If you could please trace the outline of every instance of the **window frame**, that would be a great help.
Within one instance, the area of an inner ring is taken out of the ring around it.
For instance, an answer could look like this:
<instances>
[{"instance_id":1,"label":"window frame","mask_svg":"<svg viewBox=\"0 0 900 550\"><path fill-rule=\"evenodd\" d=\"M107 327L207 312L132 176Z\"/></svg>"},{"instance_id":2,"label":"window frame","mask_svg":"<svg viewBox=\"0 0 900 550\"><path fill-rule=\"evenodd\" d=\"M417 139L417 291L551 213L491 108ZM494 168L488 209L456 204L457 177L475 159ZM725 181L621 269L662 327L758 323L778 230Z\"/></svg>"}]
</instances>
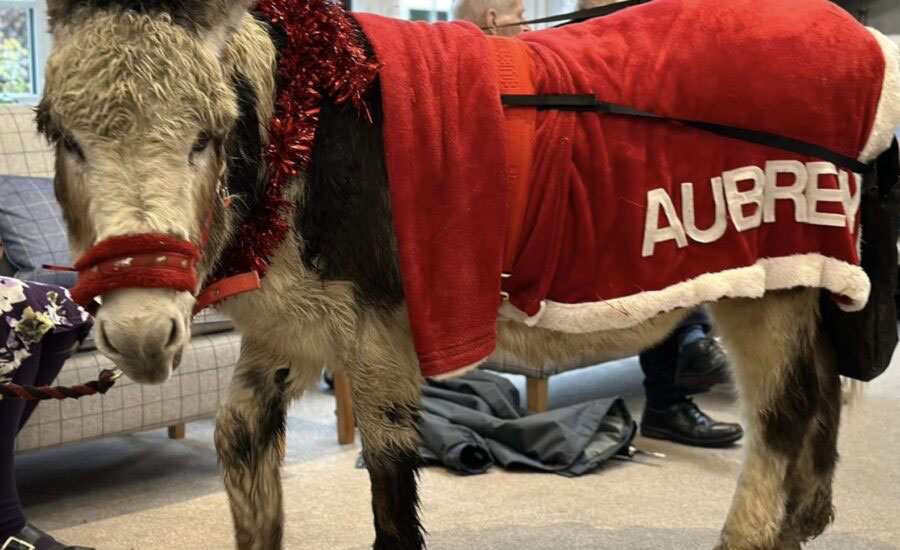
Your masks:
<instances>
[{"instance_id":1,"label":"window frame","mask_svg":"<svg viewBox=\"0 0 900 550\"><path fill-rule=\"evenodd\" d=\"M46 4L46 0L0 0L0 8L23 8L30 11L30 23L29 28L31 36L28 37L31 54L33 85L33 93L19 94L0 94L0 99L11 100L15 103L26 104L33 104L38 102L43 90L45 65L52 43L48 25Z\"/></svg>"}]
</instances>

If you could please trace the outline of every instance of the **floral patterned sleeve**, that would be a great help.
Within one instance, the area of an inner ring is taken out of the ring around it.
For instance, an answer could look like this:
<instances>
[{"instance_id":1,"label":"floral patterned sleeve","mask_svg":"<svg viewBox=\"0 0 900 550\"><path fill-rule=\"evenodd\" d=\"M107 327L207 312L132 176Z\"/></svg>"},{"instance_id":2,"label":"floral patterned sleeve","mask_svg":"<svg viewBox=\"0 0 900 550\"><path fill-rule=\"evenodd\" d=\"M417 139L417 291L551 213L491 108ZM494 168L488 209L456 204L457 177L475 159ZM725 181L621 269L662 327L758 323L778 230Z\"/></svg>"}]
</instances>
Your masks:
<instances>
[{"instance_id":1,"label":"floral patterned sleeve","mask_svg":"<svg viewBox=\"0 0 900 550\"><path fill-rule=\"evenodd\" d=\"M67 290L61 287L0 276L0 380L11 379L22 361L31 356L42 339L47 333L79 330L85 335L92 325L92 320L87 312L73 302Z\"/></svg>"}]
</instances>

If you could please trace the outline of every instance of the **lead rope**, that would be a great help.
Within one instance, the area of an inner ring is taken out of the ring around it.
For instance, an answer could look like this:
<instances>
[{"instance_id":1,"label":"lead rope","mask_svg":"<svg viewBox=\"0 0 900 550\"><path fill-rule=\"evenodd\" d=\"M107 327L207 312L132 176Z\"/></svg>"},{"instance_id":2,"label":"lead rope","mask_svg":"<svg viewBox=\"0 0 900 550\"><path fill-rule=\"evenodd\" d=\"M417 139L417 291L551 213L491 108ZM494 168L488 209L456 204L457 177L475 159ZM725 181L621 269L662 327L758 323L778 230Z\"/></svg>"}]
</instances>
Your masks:
<instances>
[{"instance_id":1,"label":"lead rope","mask_svg":"<svg viewBox=\"0 0 900 550\"><path fill-rule=\"evenodd\" d=\"M61 400L69 398L78 399L85 396L97 394L105 394L124 373L118 368L102 370L97 380L69 387L61 386L38 386L20 385L10 382L0 383L0 399L17 398L26 401L39 401L53 399Z\"/></svg>"}]
</instances>

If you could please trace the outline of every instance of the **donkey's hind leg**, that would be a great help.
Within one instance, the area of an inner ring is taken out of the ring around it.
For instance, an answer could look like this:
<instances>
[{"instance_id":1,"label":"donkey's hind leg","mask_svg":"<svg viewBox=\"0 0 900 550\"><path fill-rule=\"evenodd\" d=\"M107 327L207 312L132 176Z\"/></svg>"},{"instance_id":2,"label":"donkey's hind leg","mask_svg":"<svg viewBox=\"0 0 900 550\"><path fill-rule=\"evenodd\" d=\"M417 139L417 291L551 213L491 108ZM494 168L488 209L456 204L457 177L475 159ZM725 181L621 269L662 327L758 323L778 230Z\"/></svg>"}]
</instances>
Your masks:
<instances>
[{"instance_id":1,"label":"donkey's hind leg","mask_svg":"<svg viewBox=\"0 0 900 550\"><path fill-rule=\"evenodd\" d=\"M736 376L741 392L748 431L746 457L730 512L723 530L719 550L792 550L800 547L800 543L820 533L832 519L831 480L837 458L836 439L840 402L839 380L830 349L819 329L818 290L795 290L771 293L759 300L734 300L712 305L716 323L736 363Z\"/></svg>"},{"instance_id":2,"label":"donkey's hind leg","mask_svg":"<svg viewBox=\"0 0 900 550\"><path fill-rule=\"evenodd\" d=\"M217 414L215 437L216 448L234 521L237 550L278 550L282 548L283 520L279 443L284 436L286 407L290 398L282 386L288 374L288 369L277 370L268 354L244 342L238 367L232 379L227 400Z\"/></svg>"},{"instance_id":3,"label":"donkey's hind leg","mask_svg":"<svg viewBox=\"0 0 900 550\"><path fill-rule=\"evenodd\" d=\"M420 439L415 424L420 405L419 386L421 380L417 363L409 350L401 351L401 337L392 338L392 331L385 327L378 329L371 328L360 341L360 356L347 362L351 383L351 391L363 448L363 455L370 477L376 538L373 550L419 550L424 548L424 533L418 515L417 481L419 461L416 445Z\"/></svg>"},{"instance_id":4,"label":"donkey's hind leg","mask_svg":"<svg viewBox=\"0 0 900 550\"><path fill-rule=\"evenodd\" d=\"M834 514L832 503L832 482L838 459L837 444L841 407L841 385L835 353L824 331L816 329L809 339L809 347L803 361L807 374L798 376L797 387L814 412L812 423L807 430L802 441L802 449L788 467L786 484L787 494L785 517L779 539L783 548L798 547L802 543L821 534L833 520Z\"/></svg>"}]
</instances>

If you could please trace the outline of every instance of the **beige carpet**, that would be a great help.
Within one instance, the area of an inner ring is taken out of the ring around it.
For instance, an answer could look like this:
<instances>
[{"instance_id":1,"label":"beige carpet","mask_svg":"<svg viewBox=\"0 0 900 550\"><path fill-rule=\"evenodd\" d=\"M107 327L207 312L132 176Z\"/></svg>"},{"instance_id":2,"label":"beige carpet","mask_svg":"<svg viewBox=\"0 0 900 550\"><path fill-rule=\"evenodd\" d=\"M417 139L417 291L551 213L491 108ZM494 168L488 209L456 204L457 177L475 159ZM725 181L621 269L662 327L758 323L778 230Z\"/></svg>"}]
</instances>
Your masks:
<instances>
[{"instance_id":1,"label":"beige carpet","mask_svg":"<svg viewBox=\"0 0 900 550\"><path fill-rule=\"evenodd\" d=\"M666 453L667 459L643 459L645 464L614 462L595 474L572 479L549 474L511 473L496 469L483 476L460 477L436 468L427 468L422 477L423 517L431 550L493 549L498 550L594 549L641 550L711 549L728 508L741 458L741 449L705 450L640 439L639 447ZM20 473L23 495L30 491L36 502L28 508L29 518L70 543L91 545L103 550L172 549L220 550L232 547L231 522L226 499L215 474L207 428L190 428L187 442L171 442L156 434L120 438L120 442L96 442L70 449L25 455ZM373 540L367 475L354 467L358 449L335 445L329 397L313 395L292 411L292 428L284 484L287 523L285 548L317 550L364 550ZM836 484L837 521L830 531L808 547L814 550L900 550L900 429L900 370L899 366L869 388L866 398L845 416L840 443L843 457ZM551 401L557 405L588 395L591 381L609 388L609 368L601 368L553 379ZM705 408L724 419L734 419L734 405L725 395L713 394L700 399ZM58 482L81 468L88 481L50 490L39 480L49 467ZM633 360L619 366L628 393L640 393ZM304 435L316 444L299 452L296 440ZM111 475L105 460L114 460L119 468ZM638 414L642 402L633 397L629 402ZM94 457L91 466L78 461L77 457ZM87 486L99 486L92 495ZM58 460L71 460L64 468Z\"/></svg>"}]
</instances>

